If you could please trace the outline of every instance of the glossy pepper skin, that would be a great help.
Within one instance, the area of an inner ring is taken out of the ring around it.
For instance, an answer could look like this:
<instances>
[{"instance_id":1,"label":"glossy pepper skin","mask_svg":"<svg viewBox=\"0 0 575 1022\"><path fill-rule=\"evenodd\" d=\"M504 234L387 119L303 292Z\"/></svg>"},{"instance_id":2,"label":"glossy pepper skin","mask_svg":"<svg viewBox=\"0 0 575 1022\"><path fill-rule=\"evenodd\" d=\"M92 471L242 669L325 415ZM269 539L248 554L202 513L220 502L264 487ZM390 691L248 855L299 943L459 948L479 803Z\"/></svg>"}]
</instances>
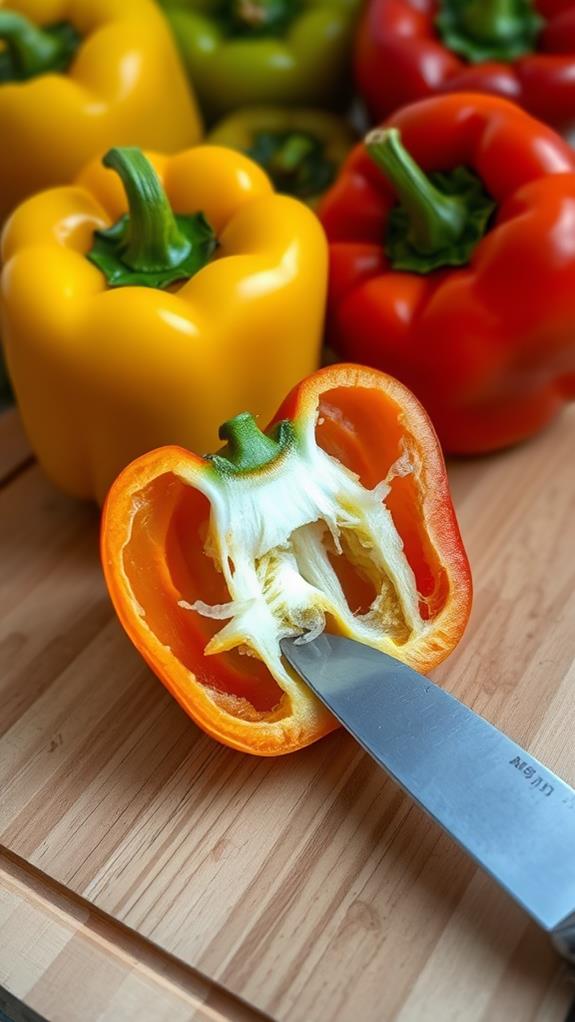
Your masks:
<instances>
[{"instance_id":1,"label":"glossy pepper skin","mask_svg":"<svg viewBox=\"0 0 575 1022\"><path fill-rule=\"evenodd\" d=\"M442 11L456 12L466 9L461 0L450 0L443 4L434 0L370 0L358 31L355 59L357 82L374 119L378 122L404 105L435 94L447 92L486 92L513 100L535 116L563 132L575 130L575 10L571 0L469 0L479 23L490 20L494 28L495 46L482 39L477 26L460 35L472 45L461 52L452 35L442 34L437 22ZM527 24L527 41L522 46L522 34ZM508 31L509 39L496 40ZM511 28L504 17L511 14Z\"/></svg>"},{"instance_id":2,"label":"glossy pepper skin","mask_svg":"<svg viewBox=\"0 0 575 1022\"><path fill-rule=\"evenodd\" d=\"M23 78L24 54L9 66L0 62L0 135L3 150L9 157L0 162L0 223L16 205L33 192L53 185L69 183L87 162L113 145L137 145L173 152L195 143L200 137L200 123L197 108L171 35L157 6L148 0L11 0L0 0L0 39L22 39L23 23L16 31L14 15L27 20L31 31L63 23L78 36L64 66L50 58L33 60Z\"/></svg>"},{"instance_id":3,"label":"glossy pepper skin","mask_svg":"<svg viewBox=\"0 0 575 1022\"><path fill-rule=\"evenodd\" d=\"M113 254L118 243L106 237L106 229L127 211L127 200L120 178L97 162L88 166L73 186L40 193L19 207L8 221L3 235L3 335L9 367L29 438L47 473L61 488L78 497L102 500L112 479L132 458L163 443L183 443L203 452L214 447L220 422L248 405L267 418L286 388L318 365L327 281L326 241L317 219L303 204L276 194L260 168L241 154L219 147L200 146L174 156L149 156L175 212L190 214L200 233L200 262L193 273L174 270L169 283L156 287L157 274L143 275L144 286L129 283L131 269ZM111 286L100 268L87 257L90 252L115 271L123 266L129 278L125 286ZM130 242L148 247L154 233L145 226ZM202 240L208 228L204 216L214 230L216 249Z\"/></svg>"},{"instance_id":4,"label":"glossy pepper skin","mask_svg":"<svg viewBox=\"0 0 575 1022\"><path fill-rule=\"evenodd\" d=\"M454 453L480 453L511 445L539 431L575 393L575 248L573 244L573 218L575 214L575 165L573 151L549 129L512 104L494 97L461 94L434 98L406 107L387 122L388 128L398 129L405 149L426 173L469 167L496 206L461 266L444 265L428 273L394 267L389 248L392 211L397 208L397 192L361 143L350 156L339 179L322 204L320 214L330 242L329 340L341 357L390 371L414 390L430 414L445 450Z\"/></svg>"},{"instance_id":5,"label":"glossy pepper skin","mask_svg":"<svg viewBox=\"0 0 575 1022\"><path fill-rule=\"evenodd\" d=\"M332 108L346 99L350 91L352 35L361 0L162 0L179 45L183 58L204 112L210 120L242 107L264 103L268 105L306 105Z\"/></svg>"},{"instance_id":6,"label":"glossy pepper skin","mask_svg":"<svg viewBox=\"0 0 575 1022\"><path fill-rule=\"evenodd\" d=\"M207 141L212 144L228 146L246 154L259 163L271 178L277 191L294 196L314 207L323 194L333 183L342 164L357 137L343 119L324 111L292 108L255 107L238 111L219 122L209 134Z\"/></svg>"},{"instance_id":7,"label":"glossy pepper skin","mask_svg":"<svg viewBox=\"0 0 575 1022\"><path fill-rule=\"evenodd\" d=\"M469 569L452 507L442 455L428 417L411 393L394 379L364 367L339 365L318 371L293 389L263 435L248 413L223 425L221 435L228 445L215 456L201 458L179 447L166 447L139 458L120 475L108 494L102 521L102 560L109 591L120 621L137 649L189 716L211 736L235 749L268 757L294 751L328 734L338 724L282 659L278 641L286 634L316 633L325 626L375 646L426 672L447 656L463 632L470 611L471 587Z\"/></svg>"}]
</instances>

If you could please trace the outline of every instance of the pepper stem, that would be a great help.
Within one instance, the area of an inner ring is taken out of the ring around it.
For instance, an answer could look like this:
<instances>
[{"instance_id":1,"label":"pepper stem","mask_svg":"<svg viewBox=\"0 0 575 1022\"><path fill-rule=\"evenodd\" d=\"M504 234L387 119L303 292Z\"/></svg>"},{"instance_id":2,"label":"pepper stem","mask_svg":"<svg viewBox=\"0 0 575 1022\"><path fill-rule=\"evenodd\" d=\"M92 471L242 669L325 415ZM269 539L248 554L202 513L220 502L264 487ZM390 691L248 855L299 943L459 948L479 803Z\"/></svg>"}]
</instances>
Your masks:
<instances>
[{"instance_id":1,"label":"pepper stem","mask_svg":"<svg viewBox=\"0 0 575 1022\"><path fill-rule=\"evenodd\" d=\"M219 439L227 441L225 456L227 460L238 469L254 468L262 466L275 458L278 453L278 443L261 431L251 413L244 412L225 422L219 428Z\"/></svg>"},{"instance_id":2,"label":"pepper stem","mask_svg":"<svg viewBox=\"0 0 575 1022\"><path fill-rule=\"evenodd\" d=\"M315 140L311 137L302 133L293 132L287 136L270 161L270 169L279 173L290 174L297 170L302 161L312 153L317 146Z\"/></svg>"},{"instance_id":3,"label":"pepper stem","mask_svg":"<svg viewBox=\"0 0 575 1022\"><path fill-rule=\"evenodd\" d=\"M463 11L461 20L462 26L472 38L485 43L494 42L503 42L514 39L517 34L522 31L523 17L517 6L516 0L468 0Z\"/></svg>"},{"instance_id":4,"label":"pepper stem","mask_svg":"<svg viewBox=\"0 0 575 1022\"><path fill-rule=\"evenodd\" d=\"M439 252L459 240L465 230L467 218L467 204L457 196L445 195L436 188L402 145L399 129L376 129L367 135L365 142L368 153L392 185L408 218L409 224L407 236L410 244L416 251L427 254Z\"/></svg>"},{"instance_id":5,"label":"pepper stem","mask_svg":"<svg viewBox=\"0 0 575 1022\"><path fill-rule=\"evenodd\" d=\"M219 438L228 442L217 454L207 454L206 458L220 475L231 476L263 470L274 462L295 443L295 432L293 423L289 420L283 420L276 424L271 435L267 435L260 430L252 414L244 412L223 423L219 430Z\"/></svg>"},{"instance_id":6,"label":"pepper stem","mask_svg":"<svg viewBox=\"0 0 575 1022\"><path fill-rule=\"evenodd\" d=\"M265 23L267 13L266 8L267 5L261 0L237 0L235 7L236 18L250 27L259 27Z\"/></svg>"},{"instance_id":7,"label":"pepper stem","mask_svg":"<svg viewBox=\"0 0 575 1022\"><path fill-rule=\"evenodd\" d=\"M19 13L9 10L0 10L0 40L4 42L19 77L26 79L58 68L63 60L68 56L70 47L66 39L41 28Z\"/></svg>"},{"instance_id":8,"label":"pepper stem","mask_svg":"<svg viewBox=\"0 0 575 1022\"><path fill-rule=\"evenodd\" d=\"M532 0L440 0L436 24L444 44L453 52L458 54L471 63L479 63L487 61L513 61L535 50L539 33L544 23Z\"/></svg>"},{"instance_id":9,"label":"pepper stem","mask_svg":"<svg viewBox=\"0 0 575 1022\"><path fill-rule=\"evenodd\" d=\"M122 262L134 271L149 272L163 270L180 265L190 252L192 246L190 241L179 228L169 202L155 170L139 148L123 147L110 149L103 159L103 164L119 173L126 192L129 208L129 215L122 243Z\"/></svg>"},{"instance_id":10,"label":"pepper stem","mask_svg":"<svg viewBox=\"0 0 575 1022\"><path fill-rule=\"evenodd\" d=\"M295 0L230 0L229 10L232 22L240 31L257 34L266 34L283 30L294 15Z\"/></svg>"}]
</instances>

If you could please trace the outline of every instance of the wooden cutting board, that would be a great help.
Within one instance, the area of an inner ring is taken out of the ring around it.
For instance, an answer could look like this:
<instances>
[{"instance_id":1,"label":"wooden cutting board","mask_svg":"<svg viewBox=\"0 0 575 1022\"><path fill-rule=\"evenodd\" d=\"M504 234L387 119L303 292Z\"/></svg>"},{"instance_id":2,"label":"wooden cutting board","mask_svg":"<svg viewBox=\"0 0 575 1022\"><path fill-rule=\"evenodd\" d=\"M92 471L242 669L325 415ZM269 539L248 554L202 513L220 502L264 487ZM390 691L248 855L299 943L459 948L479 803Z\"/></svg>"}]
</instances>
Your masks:
<instances>
[{"instance_id":1,"label":"wooden cutting board","mask_svg":"<svg viewBox=\"0 0 575 1022\"><path fill-rule=\"evenodd\" d=\"M8 1022L190 1022L269 1022L269 1018L131 931L29 866L0 849L0 1018Z\"/></svg>"},{"instance_id":2,"label":"wooden cutting board","mask_svg":"<svg viewBox=\"0 0 575 1022\"><path fill-rule=\"evenodd\" d=\"M141 662L114 619L101 578L97 550L97 513L56 493L30 458L13 413L0 418L0 706L0 838L5 848L159 946L275 1017L290 1022L381 1022L533 1020L563 1022L573 989L545 937L375 766L343 732L336 733L303 752L275 760L260 760L221 748L197 730ZM575 784L575 408L533 443L494 457L452 464L450 472L457 509L474 571L476 598L469 630L459 649L434 677Z\"/></svg>"}]
</instances>

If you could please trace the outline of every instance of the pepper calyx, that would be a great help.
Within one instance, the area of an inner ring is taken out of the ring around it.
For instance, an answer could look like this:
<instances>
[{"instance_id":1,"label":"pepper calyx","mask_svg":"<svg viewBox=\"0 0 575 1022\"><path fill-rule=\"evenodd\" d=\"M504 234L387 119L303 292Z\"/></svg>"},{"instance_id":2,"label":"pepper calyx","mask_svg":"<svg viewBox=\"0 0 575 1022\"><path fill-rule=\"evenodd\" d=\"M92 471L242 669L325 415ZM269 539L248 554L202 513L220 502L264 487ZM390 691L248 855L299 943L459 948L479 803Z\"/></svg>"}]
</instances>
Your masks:
<instances>
[{"instance_id":1,"label":"pepper calyx","mask_svg":"<svg viewBox=\"0 0 575 1022\"><path fill-rule=\"evenodd\" d=\"M248 412L243 412L222 424L219 430L219 438L228 442L217 454L208 454L204 457L218 473L224 476L248 474L265 470L285 454L294 446L296 434L294 424L289 420L283 420L276 424L270 432L264 433L258 426L253 415Z\"/></svg>"},{"instance_id":2,"label":"pepper calyx","mask_svg":"<svg viewBox=\"0 0 575 1022\"><path fill-rule=\"evenodd\" d=\"M298 12L299 0L227 0L227 19L230 35L262 37L280 35L285 31Z\"/></svg>"},{"instance_id":3,"label":"pepper calyx","mask_svg":"<svg viewBox=\"0 0 575 1022\"><path fill-rule=\"evenodd\" d=\"M0 41L6 45L0 53L0 83L25 81L43 74L66 71L73 60L81 40L80 35L69 21L64 21L45 26L38 26L19 12L3 9L0 13Z\"/></svg>"},{"instance_id":4,"label":"pepper calyx","mask_svg":"<svg viewBox=\"0 0 575 1022\"><path fill-rule=\"evenodd\" d=\"M435 172L427 176L404 147L398 129L375 129L367 136L365 143L368 153L389 181L399 200L389 213L385 242L386 253L394 269L426 274L441 268L467 265L470 261L473 251L486 232L497 204L487 193L479 177L467 167L459 166L447 172Z\"/></svg>"},{"instance_id":5,"label":"pepper calyx","mask_svg":"<svg viewBox=\"0 0 575 1022\"><path fill-rule=\"evenodd\" d=\"M536 50L537 38L545 22L535 9L532 0L442 0L435 23L444 45L470 63L479 63L487 61L511 62Z\"/></svg>"},{"instance_id":6,"label":"pepper calyx","mask_svg":"<svg viewBox=\"0 0 575 1022\"><path fill-rule=\"evenodd\" d=\"M306 199L319 195L331 185L336 175L336 164L327 156L325 144L317 137L305 131L289 130L281 131L263 130L255 133L251 145L246 151L247 155L260 165L268 174L278 192Z\"/></svg>"},{"instance_id":7,"label":"pepper calyx","mask_svg":"<svg viewBox=\"0 0 575 1022\"><path fill-rule=\"evenodd\" d=\"M118 172L126 190L130 210L110 227L95 231L93 245L86 257L104 273L109 287L138 286L165 288L179 281L190 278L207 264L217 246L216 235L202 212L191 214L174 214L154 168L139 149L125 147L110 150L103 159L104 165Z\"/></svg>"}]
</instances>

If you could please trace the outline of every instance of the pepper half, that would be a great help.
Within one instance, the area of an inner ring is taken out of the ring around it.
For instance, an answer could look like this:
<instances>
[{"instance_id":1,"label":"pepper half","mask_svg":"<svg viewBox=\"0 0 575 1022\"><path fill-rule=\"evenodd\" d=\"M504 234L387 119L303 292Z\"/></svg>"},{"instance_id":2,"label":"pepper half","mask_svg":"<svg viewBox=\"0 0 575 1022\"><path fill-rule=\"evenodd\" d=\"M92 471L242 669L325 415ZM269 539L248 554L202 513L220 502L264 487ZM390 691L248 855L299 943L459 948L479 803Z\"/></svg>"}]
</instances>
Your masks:
<instances>
[{"instance_id":1,"label":"pepper half","mask_svg":"<svg viewBox=\"0 0 575 1022\"><path fill-rule=\"evenodd\" d=\"M241 107L259 104L338 106L349 97L351 83L350 64L353 32L361 0L162 0L179 45L182 55L205 115L212 120Z\"/></svg>"},{"instance_id":2,"label":"pepper half","mask_svg":"<svg viewBox=\"0 0 575 1022\"><path fill-rule=\"evenodd\" d=\"M376 647L425 672L445 659L462 635L469 613L471 592L469 569L452 507L441 450L427 416L413 395L394 379L363 367L337 365L316 372L293 390L263 434L250 414L241 414L220 428L226 446L216 455L201 458L181 448L167 447L143 456L123 471L109 492L102 519L102 560L110 595L123 626L145 660L192 719L211 736L238 750L268 756L295 751L328 733L338 725L282 658L278 641L287 635L311 638L326 627Z\"/></svg>"},{"instance_id":3,"label":"pepper half","mask_svg":"<svg viewBox=\"0 0 575 1022\"><path fill-rule=\"evenodd\" d=\"M242 110L232 114L216 125L206 140L212 144L229 146L248 155L266 171L278 192L292 195L314 207L325 191L333 184L340 167L357 137L344 120L332 114L320 110L256 107Z\"/></svg>"},{"instance_id":4,"label":"pepper half","mask_svg":"<svg viewBox=\"0 0 575 1022\"><path fill-rule=\"evenodd\" d=\"M340 357L390 372L413 390L429 413L446 452L463 454L483 453L517 443L541 430L575 394L575 249L573 243L573 213L575 206L575 154L558 135L513 104L494 96L457 94L425 100L401 110L350 154L336 183L323 200L319 212L330 243L328 341Z\"/></svg>"},{"instance_id":5,"label":"pepper half","mask_svg":"<svg viewBox=\"0 0 575 1022\"><path fill-rule=\"evenodd\" d=\"M287 389L319 364L327 282L327 247L320 223L306 206L289 197L276 195L261 168L241 154L217 146L199 146L170 158L127 148L112 150L103 161L88 166L73 186L40 193L21 205L10 218L3 234L2 314L7 361L30 442L48 475L71 495L102 500L116 474L137 455L165 443L181 443L202 451L214 448L220 422L247 407L268 418Z\"/></svg>"},{"instance_id":6,"label":"pepper half","mask_svg":"<svg viewBox=\"0 0 575 1022\"><path fill-rule=\"evenodd\" d=\"M165 19L150 0L11 0L0 0L0 139L4 156L0 164L0 223L25 197L43 188L69 183L87 162L114 145L137 145L172 152L193 144L200 138L201 128L197 107Z\"/></svg>"},{"instance_id":7,"label":"pepper half","mask_svg":"<svg viewBox=\"0 0 575 1022\"><path fill-rule=\"evenodd\" d=\"M575 9L571 0L369 0L358 32L355 57L358 86L375 120L381 120L407 104L439 93L452 92L485 92L513 100L532 114L564 133L575 130Z\"/></svg>"}]
</instances>

